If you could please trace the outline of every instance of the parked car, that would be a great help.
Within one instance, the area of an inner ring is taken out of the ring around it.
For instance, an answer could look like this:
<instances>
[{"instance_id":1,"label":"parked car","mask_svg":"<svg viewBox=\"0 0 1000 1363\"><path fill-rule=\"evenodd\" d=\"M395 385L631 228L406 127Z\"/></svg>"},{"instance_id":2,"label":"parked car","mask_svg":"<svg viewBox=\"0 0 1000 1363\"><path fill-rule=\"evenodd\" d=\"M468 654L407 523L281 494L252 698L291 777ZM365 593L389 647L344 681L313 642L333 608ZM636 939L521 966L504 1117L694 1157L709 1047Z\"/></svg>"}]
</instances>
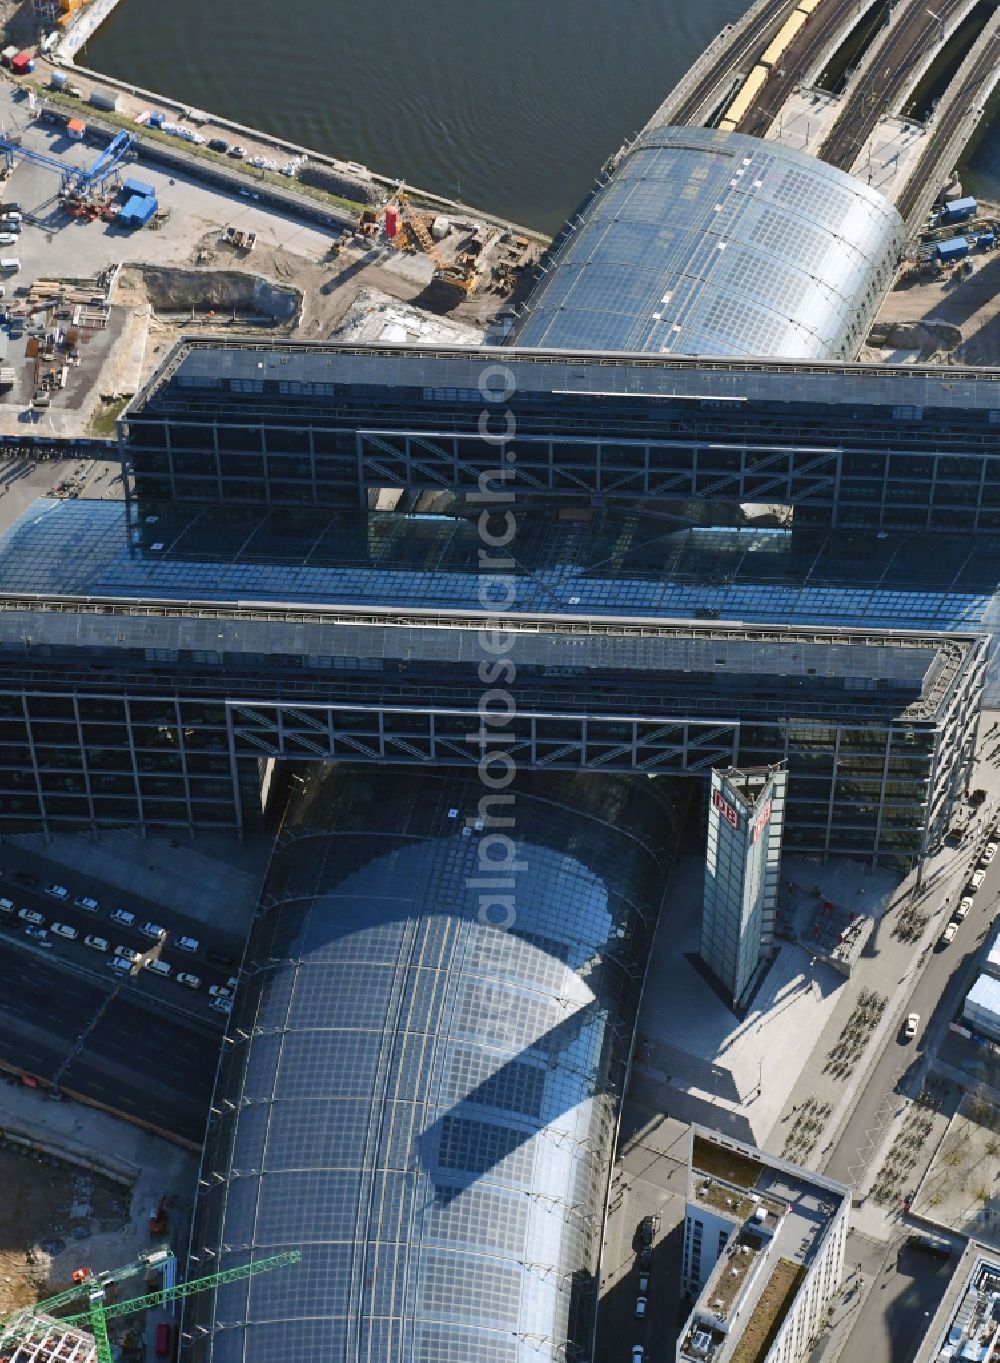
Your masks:
<instances>
[{"instance_id":1,"label":"parked car","mask_svg":"<svg viewBox=\"0 0 1000 1363\"><path fill-rule=\"evenodd\" d=\"M8 898L0 897L0 914L9 916L15 914L15 905L13 901Z\"/></svg>"},{"instance_id":2,"label":"parked car","mask_svg":"<svg viewBox=\"0 0 1000 1363\"><path fill-rule=\"evenodd\" d=\"M109 914L110 920L126 927L132 927L135 923L135 915L127 910L121 908L117 908Z\"/></svg>"},{"instance_id":3,"label":"parked car","mask_svg":"<svg viewBox=\"0 0 1000 1363\"><path fill-rule=\"evenodd\" d=\"M915 1037L919 1026L920 1019L920 1015L914 1012L908 1015L903 1027L903 1036L904 1040L909 1041Z\"/></svg>"},{"instance_id":4,"label":"parked car","mask_svg":"<svg viewBox=\"0 0 1000 1363\"><path fill-rule=\"evenodd\" d=\"M43 925L46 921L43 914L35 910L28 908L21 908L18 912L18 917L25 922L36 925Z\"/></svg>"},{"instance_id":5,"label":"parked car","mask_svg":"<svg viewBox=\"0 0 1000 1363\"><path fill-rule=\"evenodd\" d=\"M25 932L27 936L44 941L48 939L48 932L46 928L36 925L32 925L25 928Z\"/></svg>"},{"instance_id":6,"label":"parked car","mask_svg":"<svg viewBox=\"0 0 1000 1363\"><path fill-rule=\"evenodd\" d=\"M76 940L78 937L78 930L73 926L69 924L58 922L54 922L51 926L51 930L52 934L69 940Z\"/></svg>"},{"instance_id":7,"label":"parked car","mask_svg":"<svg viewBox=\"0 0 1000 1363\"><path fill-rule=\"evenodd\" d=\"M209 1000L209 1007L217 1011L224 1013L228 1015L231 1011L231 999L216 997Z\"/></svg>"},{"instance_id":8,"label":"parked car","mask_svg":"<svg viewBox=\"0 0 1000 1363\"><path fill-rule=\"evenodd\" d=\"M159 940L166 935L166 930L159 925L148 920L139 930L144 935L154 940Z\"/></svg>"},{"instance_id":9,"label":"parked car","mask_svg":"<svg viewBox=\"0 0 1000 1363\"><path fill-rule=\"evenodd\" d=\"M227 141L221 138L215 137L208 139L207 145L210 150L224 154L229 152L229 145Z\"/></svg>"},{"instance_id":10,"label":"parked car","mask_svg":"<svg viewBox=\"0 0 1000 1363\"><path fill-rule=\"evenodd\" d=\"M638 1286L638 1290L640 1294L645 1294L648 1292L649 1282L649 1275L644 1273L639 1275Z\"/></svg>"},{"instance_id":11,"label":"parked car","mask_svg":"<svg viewBox=\"0 0 1000 1363\"><path fill-rule=\"evenodd\" d=\"M108 967L117 972L123 974L130 973L133 967L131 962L121 957L113 956L107 959L106 963Z\"/></svg>"},{"instance_id":12,"label":"parked car","mask_svg":"<svg viewBox=\"0 0 1000 1363\"><path fill-rule=\"evenodd\" d=\"M209 995L214 998L219 998L228 999L232 997L233 990L228 986L213 984L209 986Z\"/></svg>"},{"instance_id":13,"label":"parked car","mask_svg":"<svg viewBox=\"0 0 1000 1363\"><path fill-rule=\"evenodd\" d=\"M86 946L99 951L106 953L110 950L110 944L107 938L91 934L84 937L83 941Z\"/></svg>"},{"instance_id":14,"label":"parked car","mask_svg":"<svg viewBox=\"0 0 1000 1363\"><path fill-rule=\"evenodd\" d=\"M953 941L958 930L958 923L952 920L946 926L939 939L939 946L944 949Z\"/></svg>"},{"instance_id":15,"label":"parked car","mask_svg":"<svg viewBox=\"0 0 1000 1363\"><path fill-rule=\"evenodd\" d=\"M643 1363L645 1351L644 1350L644 1346L640 1344L637 1344L632 1347L632 1363Z\"/></svg>"},{"instance_id":16,"label":"parked car","mask_svg":"<svg viewBox=\"0 0 1000 1363\"><path fill-rule=\"evenodd\" d=\"M0 231L0 246L9 246L16 245L18 241L17 235L8 231Z\"/></svg>"},{"instance_id":17,"label":"parked car","mask_svg":"<svg viewBox=\"0 0 1000 1363\"><path fill-rule=\"evenodd\" d=\"M169 978L172 973L172 967L169 963L158 958L145 960L143 968L148 970L164 978Z\"/></svg>"},{"instance_id":18,"label":"parked car","mask_svg":"<svg viewBox=\"0 0 1000 1363\"><path fill-rule=\"evenodd\" d=\"M233 158L239 160L245 158L246 154L246 149L240 145L236 145L229 148L228 155Z\"/></svg>"},{"instance_id":19,"label":"parked car","mask_svg":"<svg viewBox=\"0 0 1000 1363\"><path fill-rule=\"evenodd\" d=\"M175 948L192 954L197 953L200 947L200 940L187 936L180 936L172 943Z\"/></svg>"},{"instance_id":20,"label":"parked car","mask_svg":"<svg viewBox=\"0 0 1000 1363\"><path fill-rule=\"evenodd\" d=\"M66 887L55 883L47 883L44 888L44 893L53 898L62 901L67 901L69 898L69 892Z\"/></svg>"},{"instance_id":21,"label":"parked car","mask_svg":"<svg viewBox=\"0 0 1000 1363\"><path fill-rule=\"evenodd\" d=\"M985 870L981 868L974 872L970 880L969 885L973 892L979 889L983 883L985 878Z\"/></svg>"},{"instance_id":22,"label":"parked car","mask_svg":"<svg viewBox=\"0 0 1000 1363\"><path fill-rule=\"evenodd\" d=\"M644 1296L639 1296L636 1301L634 1314L636 1318L645 1318L647 1307L647 1298Z\"/></svg>"},{"instance_id":23,"label":"parked car","mask_svg":"<svg viewBox=\"0 0 1000 1363\"><path fill-rule=\"evenodd\" d=\"M998 848L998 844L994 842L989 842L986 847L983 854L982 860L987 866L991 863L995 856Z\"/></svg>"},{"instance_id":24,"label":"parked car","mask_svg":"<svg viewBox=\"0 0 1000 1363\"><path fill-rule=\"evenodd\" d=\"M73 901L76 908L86 912L98 912L100 909L100 903L95 898L88 896L79 896Z\"/></svg>"},{"instance_id":25,"label":"parked car","mask_svg":"<svg viewBox=\"0 0 1000 1363\"><path fill-rule=\"evenodd\" d=\"M126 960L130 965L138 959L140 953L132 947L123 945L118 945L114 951L114 955L118 958Z\"/></svg>"},{"instance_id":26,"label":"parked car","mask_svg":"<svg viewBox=\"0 0 1000 1363\"><path fill-rule=\"evenodd\" d=\"M954 917L957 922L963 921L968 914L973 904L974 900L972 896L964 896L960 901L955 911Z\"/></svg>"},{"instance_id":27,"label":"parked car","mask_svg":"<svg viewBox=\"0 0 1000 1363\"><path fill-rule=\"evenodd\" d=\"M641 1270L649 1270L651 1266L652 1250L648 1247L641 1249L639 1256L639 1266Z\"/></svg>"},{"instance_id":28,"label":"parked car","mask_svg":"<svg viewBox=\"0 0 1000 1363\"><path fill-rule=\"evenodd\" d=\"M194 990L200 989L202 982L200 977L190 972L179 972L175 977L177 983Z\"/></svg>"},{"instance_id":29,"label":"parked car","mask_svg":"<svg viewBox=\"0 0 1000 1363\"><path fill-rule=\"evenodd\" d=\"M648 1246L652 1244L656 1233L659 1227L659 1216L655 1214L651 1214L643 1217L639 1226L639 1232L641 1245Z\"/></svg>"}]
</instances>

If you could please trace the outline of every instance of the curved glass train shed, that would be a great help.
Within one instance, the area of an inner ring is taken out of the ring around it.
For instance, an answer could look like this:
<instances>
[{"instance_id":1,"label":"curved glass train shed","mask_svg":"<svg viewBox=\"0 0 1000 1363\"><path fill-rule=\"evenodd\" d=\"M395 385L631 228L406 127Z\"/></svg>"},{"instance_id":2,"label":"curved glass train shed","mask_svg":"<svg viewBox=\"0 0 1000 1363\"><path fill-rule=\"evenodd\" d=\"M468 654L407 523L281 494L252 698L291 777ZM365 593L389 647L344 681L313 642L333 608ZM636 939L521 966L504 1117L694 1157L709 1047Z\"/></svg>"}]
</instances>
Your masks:
<instances>
[{"instance_id":1,"label":"curved glass train shed","mask_svg":"<svg viewBox=\"0 0 1000 1363\"><path fill-rule=\"evenodd\" d=\"M661 127L648 132L620 156L609 177L567 225L509 343L523 347L644 352L660 354L834 360L854 360L903 256L905 233L898 211L877 191L844 172L780 143L704 128Z\"/></svg>"},{"instance_id":2,"label":"curved glass train shed","mask_svg":"<svg viewBox=\"0 0 1000 1363\"><path fill-rule=\"evenodd\" d=\"M235 1266L292 1246L304 1252L297 1266L203 1294L189 1304L183 1325L188 1357L199 1363L524 1363L590 1356L602 1226L617 1113L639 994L665 870L678 834L678 818L665 783L589 775L519 778L515 790L513 902L495 903L482 866L504 851L480 818L481 781L442 772L349 771L322 767L307 776L278 840L222 1059L201 1175L190 1270Z\"/></svg>"}]
</instances>

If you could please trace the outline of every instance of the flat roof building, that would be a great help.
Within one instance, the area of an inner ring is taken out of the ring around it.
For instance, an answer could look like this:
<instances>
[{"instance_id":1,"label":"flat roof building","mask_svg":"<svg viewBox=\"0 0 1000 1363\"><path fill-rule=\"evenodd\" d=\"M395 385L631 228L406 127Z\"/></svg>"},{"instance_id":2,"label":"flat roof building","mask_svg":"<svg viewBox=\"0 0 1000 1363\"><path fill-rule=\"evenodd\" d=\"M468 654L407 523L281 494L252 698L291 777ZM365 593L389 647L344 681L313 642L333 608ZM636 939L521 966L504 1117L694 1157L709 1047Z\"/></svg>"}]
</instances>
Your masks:
<instances>
[{"instance_id":1,"label":"flat roof building","mask_svg":"<svg viewBox=\"0 0 1000 1363\"><path fill-rule=\"evenodd\" d=\"M659 127L646 132L615 159L606 180L564 228L545 270L509 340L516 346L659 354L854 360L903 257L906 231L897 210L880 192L828 164L776 142L707 128Z\"/></svg>"},{"instance_id":2,"label":"flat roof building","mask_svg":"<svg viewBox=\"0 0 1000 1363\"><path fill-rule=\"evenodd\" d=\"M678 1340L676 1363L795 1363L804 1356L825 1317L825 1306L841 1282L851 1200L849 1187L696 1125L691 1134L681 1282L698 1297Z\"/></svg>"},{"instance_id":3,"label":"flat roof building","mask_svg":"<svg viewBox=\"0 0 1000 1363\"><path fill-rule=\"evenodd\" d=\"M940 1304L913 1359L913 1363L990 1363L1000 1352L1000 1256L995 1249L972 1240L967 1243Z\"/></svg>"}]
</instances>

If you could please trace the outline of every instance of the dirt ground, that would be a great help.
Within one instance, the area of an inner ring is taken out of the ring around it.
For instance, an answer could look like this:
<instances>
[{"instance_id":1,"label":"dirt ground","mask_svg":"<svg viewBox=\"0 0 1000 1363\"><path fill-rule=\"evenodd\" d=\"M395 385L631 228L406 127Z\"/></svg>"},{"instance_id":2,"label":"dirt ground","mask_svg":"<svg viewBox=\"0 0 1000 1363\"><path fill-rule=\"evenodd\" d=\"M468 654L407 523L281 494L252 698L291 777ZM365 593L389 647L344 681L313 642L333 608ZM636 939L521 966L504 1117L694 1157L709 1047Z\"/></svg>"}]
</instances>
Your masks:
<instances>
[{"instance_id":1,"label":"dirt ground","mask_svg":"<svg viewBox=\"0 0 1000 1363\"><path fill-rule=\"evenodd\" d=\"M130 1192L123 1185L49 1155L31 1152L0 1138L0 1315L67 1285L49 1280L51 1260L75 1242L79 1242L79 1264L87 1264L87 1241L92 1234L124 1228L129 1216Z\"/></svg>"},{"instance_id":2,"label":"dirt ground","mask_svg":"<svg viewBox=\"0 0 1000 1363\"><path fill-rule=\"evenodd\" d=\"M972 273L956 268L928 279L904 278L888 295L879 313L875 328L898 325L898 331L888 344L902 352L911 348L925 359L932 350L935 362L995 366L1000 364L1000 251L975 250L962 264L971 263ZM982 204L987 215L1000 216L997 206ZM929 326L936 335L924 336L920 330Z\"/></svg>"}]
</instances>

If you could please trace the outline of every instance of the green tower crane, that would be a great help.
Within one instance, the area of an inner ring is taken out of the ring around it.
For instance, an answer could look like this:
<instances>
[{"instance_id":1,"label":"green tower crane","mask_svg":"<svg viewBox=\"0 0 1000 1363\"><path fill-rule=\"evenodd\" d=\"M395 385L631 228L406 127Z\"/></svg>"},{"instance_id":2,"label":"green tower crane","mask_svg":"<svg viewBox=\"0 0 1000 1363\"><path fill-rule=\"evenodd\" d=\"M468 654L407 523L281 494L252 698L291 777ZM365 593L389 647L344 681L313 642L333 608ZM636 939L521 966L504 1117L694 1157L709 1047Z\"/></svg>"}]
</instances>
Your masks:
<instances>
[{"instance_id":1,"label":"green tower crane","mask_svg":"<svg viewBox=\"0 0 1000 1363\"><path fill-rule=\"evenodd\" d=\"M0 1348L39 1330L51 1329L53 1321L42 1319L53 1310L83 1296L88 1298L87 1310L55 1318L55 1324L63 1326L89 1325L94 1338L98 1363L113 1363L107 1320L182 1299L208 1289L249 1278L258 1274L297 1263L302 1257L301 1251L292 1250L241 1266L208 1275L138 1297L109 1304L104 1300L108 1284L125 1280L148 1268L165 1264L174 1257L169 1250L160 1250L143 1256L133 1265L109 1273L81 1276L73 1287L30 1308L22 1308L0 1322Z\"/></svg>"}]
</instances>

